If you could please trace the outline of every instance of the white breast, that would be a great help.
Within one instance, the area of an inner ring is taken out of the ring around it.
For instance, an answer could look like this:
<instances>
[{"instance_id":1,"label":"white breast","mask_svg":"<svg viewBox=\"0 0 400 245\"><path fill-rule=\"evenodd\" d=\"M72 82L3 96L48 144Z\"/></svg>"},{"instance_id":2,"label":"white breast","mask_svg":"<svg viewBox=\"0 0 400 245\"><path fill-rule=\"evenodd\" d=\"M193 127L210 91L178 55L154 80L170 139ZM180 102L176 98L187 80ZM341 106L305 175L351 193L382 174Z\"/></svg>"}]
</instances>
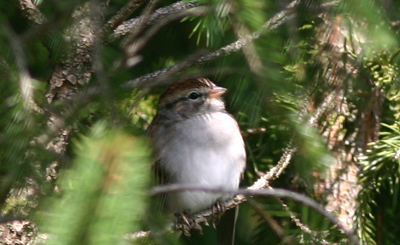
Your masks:
<instances>
[{"instance_id":1,"label":"white breast","mask_svg":"<svg viewBox=\"0 0 400 245\"><path fill-rule=\"evenodd\" d=\"M157 154L160 159L163 169L166 169L171 177L170 182L173 183L195 185L199 187L214 188L234 189L238 188L240 177L245 165L245 152L243 140L236 122L229 114L221 112L216 112L205 116L195 117L175 124L162 133L162 137L157 142L164 142L157 146ZM193 212L210 207L219 199L227 199L231 195L205 193L205 192L186 191L177 193L168 194L166 200L168 209L173 212L181 212L185 210L189 210Z\"/></svg>"}]
</instances>

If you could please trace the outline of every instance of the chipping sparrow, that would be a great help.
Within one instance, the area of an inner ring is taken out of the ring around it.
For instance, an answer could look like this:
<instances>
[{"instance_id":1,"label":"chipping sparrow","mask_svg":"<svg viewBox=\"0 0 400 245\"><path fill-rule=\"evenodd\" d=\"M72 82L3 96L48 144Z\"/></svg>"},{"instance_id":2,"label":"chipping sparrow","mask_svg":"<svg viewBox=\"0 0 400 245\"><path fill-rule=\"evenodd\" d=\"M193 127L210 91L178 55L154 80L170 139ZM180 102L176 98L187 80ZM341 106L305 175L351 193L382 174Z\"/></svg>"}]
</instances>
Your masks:
<instances>
[{"instance_id":1,"label":"chipping sparrow","mask_svg":"<svg viewBox=\"0 0 400 245\"><path fill-rule=\"evenodd\" d=\"M152 141L156 158L158 162L157 168L162 172L164 182L210 188L238 189L240 179L245 167L246 156L244 144L237 122L230 114L226 112L224 103L220 96L226 92L225 88L219 87L206 78L196 78L179 81L171 85L160 97L157 114L149 128L149 135ZM181 213L185 211L194 212L209 208L218 201L228 200L232 196L220 193L212 193L193 191L167 193L164 204L166 209L169 213Z\"/></svg>"}]
</instances>

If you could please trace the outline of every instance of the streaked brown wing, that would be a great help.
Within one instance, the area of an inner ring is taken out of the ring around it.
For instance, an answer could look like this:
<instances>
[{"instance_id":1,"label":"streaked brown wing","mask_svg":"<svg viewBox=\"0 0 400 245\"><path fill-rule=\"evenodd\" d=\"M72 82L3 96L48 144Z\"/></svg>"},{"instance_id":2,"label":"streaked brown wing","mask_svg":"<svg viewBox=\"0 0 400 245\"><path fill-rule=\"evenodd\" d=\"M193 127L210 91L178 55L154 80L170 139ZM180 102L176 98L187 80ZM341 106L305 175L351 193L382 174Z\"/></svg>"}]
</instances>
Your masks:
<instances>
[{"instance_id":1,"label":"streaked brown wing","mask_svg":"<svg viewBox=\"0 0 400 245\"><path fill-rule=\"evenodd\" d=\"M152 171L155 177L155 185L164 185L168 183L169 183L169 176L166 171L162 168L161 164L161 160L159 160L155 162L152 167ZM163 212L165 209L166 202L166 198L167 194L162 194L157 198L159 199L159 203L157 209L158 212Z\"/></svg>"}]
</instances>

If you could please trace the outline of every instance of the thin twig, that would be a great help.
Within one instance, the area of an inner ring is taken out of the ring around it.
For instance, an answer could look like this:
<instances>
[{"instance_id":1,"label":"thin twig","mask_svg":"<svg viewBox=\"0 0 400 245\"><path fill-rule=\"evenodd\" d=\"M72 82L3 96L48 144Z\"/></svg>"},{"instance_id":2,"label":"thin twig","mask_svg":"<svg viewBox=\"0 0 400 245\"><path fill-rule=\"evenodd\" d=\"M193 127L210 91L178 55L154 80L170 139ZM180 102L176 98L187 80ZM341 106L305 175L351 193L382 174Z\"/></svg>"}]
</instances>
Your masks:
<instances>
[{"instance_id":1,"label":"thin twig","mask_svg":"<svg viewBox=\"0 0 400 245\"><path fill-rule=\"evenodd\" d=\"M249 189L261 189L265 188L269 185L269 181L273 180L278 178L283 171L288 165L293 156L293 155L296 151L297 148L293 146L293 139L291 139L285 149L282 156L276 165L269 171L255 182Z\"/></svg>"},{"instance_id":2,"label":"thin twig","mask_svg":"<svg viewBox=\"0 0 400 245\"><path fill-rule=\"evenodd\" d=\"M159 20L160 20L168 16L174 15L178 13L192 8L197 5L194 3L184 3L180 1L171 5L157 9L153 14L151 14L147 21L143 22L145 18L144 15L124 22L116 28L114 32L111 37L111 39L117 39L122 37L130 33L136 29L140 25L145 24L143 25L148 26Z\"/></svg>"},{"instance_id":3,"label":"thin twig","mask_svg":"<svg viewBox=\"0 0 400 245\"><path fill-rule=\"evenodd\" d=\"M128 34L122 42L122 45L126 47L124 47L125 51L128 50L131 44L139 35L142 31L147 25L150 21L151 16L153 11L157 4L158 0L151 0L146 6L142 12L142 14L135 28L130 32ZM128 56L129 58L129 53Z\"/></svg>"},{"instance_id":4,"label":"thin twig","mask_svg":"<svg viewBox=\"0 0 400 245\"><path fill-rule=\"evenodd\" d=\"M198 65L223 57L238 51L267 31L275 29L292 18L293 18L292 10L300 3L300 0L294 0L283 10L275 15L257 31L245 36L234 42L211 53L204 55L189 63L184 61L186 67ZM129 88L136 88L151 87L157 85L159 85L162 80L157 78L161 76L165 77L166 72L170 74L172 70L180 70L175 67L182 67L182 64L177 64L172 66L153 72L129 81L124 84L124 87ZM195 6L186 5L181 2L175 3L179 8L175 8L173 5L166 7L164 14L168 15L176 11L182 11L179 7L181 7L186 10ZM320 6L321 9L338 5L338 1L331 1L333 2L326 3ZM138 18L131 21L134 21L129 25L135 26L141 17ZM173 9L169 14L167 9L167 7ZM162 15L156 14L157 17ZM118 33L118 29L114 34Z\"/></svg>"},{"instance_id":5,"label":"thin twig","mask_svg":"<svg viewBox=\"0 0 400 245\"><path fill-rule=\"evenodd\" d=\"M285 234L284 230L276 220L272 218L272 216L265 212L265 210L257 203L253 200L249 198L248 203L268 224L275 233L280 237L282 241L281 243L284 244L295 244L295 243L291 237L285 235Z\"/></svg>"},{"instance_id":6,"label":"thin twig","mask_svg":"<svg viewBox=\"0 0 400 245\"><path fill-rule=\"evenodd\" d=\"M278 178L283 171L289 165L290 161L292 158L297 149L293 144L294 137L292 135L292 137L286 147L283 151L283 153L280 159L277 164L272 168L264 175L255 182L249 189L263 189L269 187L269 181L273 180ZM300 108L299 115L299 119L301 122L303 118L306 113L309 106L309 100L307 99Z\"/></svg>"},{"instance_id":7,"label":"thin twig","mask_svg":"<svg viewBox=\"0 0 400 245\"><path fill-rule=\"evenodd\" d=\"M190 63L185 62L187 67L202 64L210 61L220 57L226 56L230 54L238 51L246 45L252 41L258 38L263 33L268 30L272 30L276 28L285 22L289 16L289 12L301 1L295 0L286 8L277 14L262 26L260 30L248 35L247 35L231 44L228 45L218 50L202 56L195 60ZM157 78L164 75L165 73L169 73L177 67L183 64L177 64L143 76L130 81L124 84L124 87L131 88L139 88L153 86L157 85L161 80L154 80Z\"/></svg>"},{"instance_id":8,"label":"thin twig","mask_svg":"<svg viewBox=\"0 0 400 245\"><path fill-rule=\"evenodd\" d=\"M131 43L130 42L129 48L124 48L129 50L129 57L135 56L139 50L141 50L156 33L162 28L166 25L176 20L182 19L183 17L192 16L202 15L207 13L209 8L205 7L196 7L194 8L193 8L188 11L178 13L174 15L168 16L165 18L155 23L154 24L149 30L146 30L145 34L140 38L139 38ZM129 67L129 62L127 62Z\"/></svg>"},{"instance_id":9,"label":"thin twig","mask_svg":"<svg viewBox=\"0 0 400 245\"><path fill-rule=\"evenodd\" d=\"M324 235L327 236L326 232L322 231L317 232L312 230L303 223L290 209L287 204L282 201L284 200L278 199L280 202L283 209L284 210L288 212L292 221L294 222L296 226L300 228L302 231L311 235L318 240L320 244L329 244L327 241L322 238L317 237L320 235ZM268 188L272 190L272 187Z\"/></svg>"},{"instance_id":10,"label":"thin twig","mask_svg":"<svg viewBox=\"0 0 400 245\"><path fill-rule=\"evenodd\" d=\"M272 180L277 179L288 165L293 155L296 151L296 147L292 145L294 138L292 138L289 142L285 149L283 154L277 165L273 167L270 171L255 182L249 189L261 189L265 188L269 186L268 182ZM325 111L331 106L334 98L338 93L335 91L329 94L315 111L312 116L311 115L306 124L310 127L315 127L317 122ZM306 99L306 103L302 106L301 111L299 116L301 121L304 116L309 103Z\"/></svg>"},{"instance_id":11,"label":"thin twig","mask_svg":"<svg viewBox=\"0 0 400 245\"><path fill-rule=\"evenodd\" d=\"M327 96L321 104L315 111L311 117L307 121L308 126L313 127L317 127L317 122L324 112L328 110L332 104L334 97L338 94L335 90ZM268 174L272 177L276 178L279 177L282 172L287 166L292 155L295 151L297 150L290 145L292 145L293 137L286 149L284 154L277 166L270 170ZM315 237L323 232L317 232L313 231L300 221L293 212L289 209L288 205L281 200L279 200L284 210L289 212L292 220L302 231L314 236ZM258 187L271 189L273 188L268 185L268 181L271 180L267 178L261 181L257 181ZM300 116L300 121L303 117L307 110L309 102L306 102L301 109ZM328 244L323 238L319 238L321 244ZM263 187L260 183L267 184ZM289 152L292 150L291 155Z\"/></svg>"}]
</instances>

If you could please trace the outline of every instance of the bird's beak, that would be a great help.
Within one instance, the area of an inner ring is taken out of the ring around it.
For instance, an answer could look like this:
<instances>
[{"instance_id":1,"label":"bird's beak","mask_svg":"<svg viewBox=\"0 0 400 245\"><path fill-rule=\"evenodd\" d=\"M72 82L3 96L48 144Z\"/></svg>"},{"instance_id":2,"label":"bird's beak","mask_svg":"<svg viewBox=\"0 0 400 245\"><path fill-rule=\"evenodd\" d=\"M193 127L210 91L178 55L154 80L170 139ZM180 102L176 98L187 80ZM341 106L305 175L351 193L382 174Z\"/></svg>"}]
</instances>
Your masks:
<instances>
[{"instance_id":1,"label":"bird's beak","mask_svg":"<svg viewBox=\"0 0 400 245\"><path fill-rule=\"evenodd\" d=\"M215 87L211 89L209 97L210 96L212 98L218 98L222 96L226 91L228 89L221 87Z\"/></svg>"}]
</instances>

